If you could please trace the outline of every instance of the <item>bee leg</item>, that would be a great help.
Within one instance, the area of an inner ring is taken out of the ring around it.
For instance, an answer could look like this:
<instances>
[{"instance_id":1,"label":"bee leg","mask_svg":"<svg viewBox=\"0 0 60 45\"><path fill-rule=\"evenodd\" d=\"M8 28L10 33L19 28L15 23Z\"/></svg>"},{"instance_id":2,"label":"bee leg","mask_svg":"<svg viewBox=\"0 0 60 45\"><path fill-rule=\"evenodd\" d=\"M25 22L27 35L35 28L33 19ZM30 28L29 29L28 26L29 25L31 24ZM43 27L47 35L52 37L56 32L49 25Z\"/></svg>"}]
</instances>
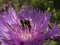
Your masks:
<instances>
[{"instance_id":1,"label":"bee leg","mask_svg":"<svg viewBox=\"0 0 60 45\"><path fill-rule=\"evenodd\" d=\"M28 27L29 29L29 33L31 29L31 25L29 25Z\"/></svg>"}]
</instances>

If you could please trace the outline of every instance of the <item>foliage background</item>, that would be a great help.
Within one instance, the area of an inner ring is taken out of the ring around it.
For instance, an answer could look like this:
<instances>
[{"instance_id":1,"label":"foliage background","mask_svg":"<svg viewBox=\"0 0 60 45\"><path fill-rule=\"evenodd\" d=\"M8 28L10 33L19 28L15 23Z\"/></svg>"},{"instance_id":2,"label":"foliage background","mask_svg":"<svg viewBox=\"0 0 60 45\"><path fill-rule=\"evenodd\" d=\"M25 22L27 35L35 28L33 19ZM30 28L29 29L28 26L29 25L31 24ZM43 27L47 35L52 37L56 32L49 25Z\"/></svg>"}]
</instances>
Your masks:
<instances>
[{"instance_id":1,"label":"foliage background","mask_svg":"<svg viewBox=\"0 0 60 45\"><path fill-rule=\"evenodd\" d=\"M13 3L13 5L17 12L23 4L26 4L30 6L31 7L37 8L44 11L48 11L52 13L51 19L51 23L57 22L55 23L60 26L60 0L0 0L0 10L6 2L12 1ZM53 41L52 39L51 44L52 45L56 45L54 44L59 45L60 45L59 42L60 44L60 40L58 41L59 40Z\"/></svg>"}]
</instances>

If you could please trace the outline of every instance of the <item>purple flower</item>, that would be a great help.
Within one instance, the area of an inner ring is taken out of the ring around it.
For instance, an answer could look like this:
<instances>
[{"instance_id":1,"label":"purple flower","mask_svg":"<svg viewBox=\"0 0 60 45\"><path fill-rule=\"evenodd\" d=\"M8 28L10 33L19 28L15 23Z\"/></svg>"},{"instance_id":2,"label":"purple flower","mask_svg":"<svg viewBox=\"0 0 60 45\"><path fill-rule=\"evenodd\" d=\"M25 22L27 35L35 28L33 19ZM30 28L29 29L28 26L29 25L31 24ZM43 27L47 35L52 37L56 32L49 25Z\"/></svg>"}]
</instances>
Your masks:
<instances>
[{"instance_id":1,"label":"purple flower","mask_svg":"<svg viewBox=\"0 0 60 45\"><path fill-rule=\"evenodd\" d=\"M27 5L23 6L22 6L18 14L16 12L13 8L14 7L9 6L11 7L9 7L7 12L5 11L1 13L0 14L0 39L1 45L44 45L44 40L52 36L60 31L60 27L54 26L53 25L52 29L49 28L49 24L51 15L51 13L46 11L45 12L38 10L34 9L30 9L29 6L25 6Z\"/></svg>"}]
</instances>

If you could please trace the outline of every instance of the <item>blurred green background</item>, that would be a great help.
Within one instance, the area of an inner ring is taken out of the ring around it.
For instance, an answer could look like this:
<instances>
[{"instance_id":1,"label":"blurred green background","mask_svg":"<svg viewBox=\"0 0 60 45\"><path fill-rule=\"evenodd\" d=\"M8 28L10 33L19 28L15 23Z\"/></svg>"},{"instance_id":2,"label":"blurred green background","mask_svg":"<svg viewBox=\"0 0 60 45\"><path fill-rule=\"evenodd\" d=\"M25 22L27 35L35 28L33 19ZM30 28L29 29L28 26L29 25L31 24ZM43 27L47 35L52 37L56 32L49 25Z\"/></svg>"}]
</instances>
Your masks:
<instances>
[{"instance_id":1,"label":"blurred green background","mask_svg":"<svg viewBox=\"0 0 60 45\"><path fill-rule=\"evenodd\" d=\"M19 12L20 7L25 4L29 5L31 7L37 8L43 11L48 11L52 13L51 19L51 23L57 22L55 23L60 26L60 0L0 0L0 10L2 8L4 4L10 1L14 2L13 3L13 5L17 12L18 10ZM51 41L51 45L60 45L60 41Z\"/></svg>"}]
</instances>

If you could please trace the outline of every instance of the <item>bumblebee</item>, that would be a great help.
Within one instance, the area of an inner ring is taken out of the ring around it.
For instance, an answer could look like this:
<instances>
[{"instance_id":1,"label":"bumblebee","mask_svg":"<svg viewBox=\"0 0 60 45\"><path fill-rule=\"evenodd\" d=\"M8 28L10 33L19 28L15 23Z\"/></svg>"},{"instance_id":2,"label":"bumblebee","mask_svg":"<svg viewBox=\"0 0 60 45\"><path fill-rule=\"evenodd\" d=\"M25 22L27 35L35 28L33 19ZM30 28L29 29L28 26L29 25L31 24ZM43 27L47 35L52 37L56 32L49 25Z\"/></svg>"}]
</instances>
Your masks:
<instances>
[{"instance_id":1,"label":"bumblebee","mask_svg":"<svg viewBox=\"0 0 60 45\"><path fill-rule=\"evenodd\" d=\"M20 20L21 23L24 29L24 25L26 25L29 29L30 30L31 29L31 25L29 20L25 20L24 18Z\"/></svg>"}]
</instances>

